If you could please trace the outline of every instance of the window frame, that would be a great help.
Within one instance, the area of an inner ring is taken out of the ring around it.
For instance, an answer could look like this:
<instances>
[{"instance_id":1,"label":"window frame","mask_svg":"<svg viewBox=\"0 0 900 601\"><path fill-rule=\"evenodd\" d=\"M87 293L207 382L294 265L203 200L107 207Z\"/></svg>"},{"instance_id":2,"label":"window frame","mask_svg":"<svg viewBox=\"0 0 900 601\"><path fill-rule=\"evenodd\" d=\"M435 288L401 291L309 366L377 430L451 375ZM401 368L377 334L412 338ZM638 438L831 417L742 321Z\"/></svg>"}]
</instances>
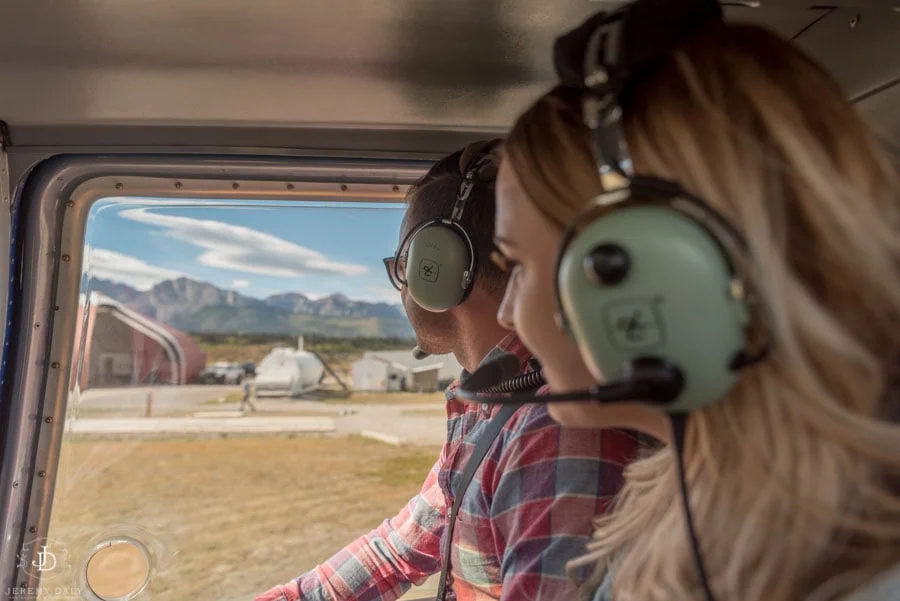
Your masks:
<instances>
[{"instance_id":1,"label":"window frame","mask_svg":"<svg viewBox=\"0 0 900 601\"><path fill-rule=\"evenodd\" d=\"M1 590L39 587L38 581L18 566L37 557L19 557L26 542L48 535L59 458L63 437L80 285L85 234L91 207L99 200L111 198L152 198L196 200L213 204L218 200L322 200L324 190L340 202L400 202L406 189L431 166L428 160L346 159L269 157L239 158L217 155L145 155L141 156L60 156L43 163L27 181L19 204L18 219L19 243L9 247L18 268L10 276L10 303L4 354L5 394L9 418L3 437L3 463L0 475L0 581Z\"/></svg>"}]
</instances>

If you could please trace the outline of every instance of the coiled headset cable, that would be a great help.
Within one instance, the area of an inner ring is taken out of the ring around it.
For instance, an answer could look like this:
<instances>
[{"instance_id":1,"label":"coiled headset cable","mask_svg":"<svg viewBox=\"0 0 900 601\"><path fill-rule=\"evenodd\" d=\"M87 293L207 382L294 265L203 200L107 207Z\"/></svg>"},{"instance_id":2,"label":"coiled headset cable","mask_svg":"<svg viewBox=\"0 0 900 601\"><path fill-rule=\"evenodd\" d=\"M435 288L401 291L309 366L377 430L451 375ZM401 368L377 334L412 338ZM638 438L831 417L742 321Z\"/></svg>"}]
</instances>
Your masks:
<instances>
[{"instance_id":1,"label":"coiled headset cable","mask_svg":"<svg viewBox=\"0 0 900 601\"><path fill-rule=\"evenodd\" d=\"M546 384L543 374L543 369L520 375L480 391L479 392L483 394L501 394L528 391L539 389Z\"/></svg>"}]
</instances>

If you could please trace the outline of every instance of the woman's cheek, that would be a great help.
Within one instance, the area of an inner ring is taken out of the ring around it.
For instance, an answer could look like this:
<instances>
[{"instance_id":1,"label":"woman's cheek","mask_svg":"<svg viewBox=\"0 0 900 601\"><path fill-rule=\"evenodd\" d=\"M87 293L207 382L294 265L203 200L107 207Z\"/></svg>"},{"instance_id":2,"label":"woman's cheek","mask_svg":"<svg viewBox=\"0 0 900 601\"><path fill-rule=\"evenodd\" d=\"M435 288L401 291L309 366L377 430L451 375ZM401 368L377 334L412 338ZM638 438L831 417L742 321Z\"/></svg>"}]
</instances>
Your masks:
<instances>
[{"instance_id":1,"label":"woman's cheek","mask_svg":"<svg viewBox=\"0 0 900 601\"><path fill-rule=\"evenodd\" d=\"M532 291L524 274L519 273L517 283L517 291L516 302L514 310L515 314L515 320L517 333L528 348L534 352L534 346L536 332L533 321L534 319L534 312L531 307L533 299L532 296Z\"/></svg>"},{"instance_id":2,"label":"woman's cheek","mask_svg":"<svg viewBox=\"0 0 900 601\"><path fill-rule=\"evenodd\" d=\"M518 329L518 333L524 344L544 363L548 354L552 354L554 345L553 336L555 326L553 322L552 313L547 311L544 301L541 297L542 291L535 286L534 280L526 277L520 280L517 308L517 324L521 324Z\"/></svg>"}]
</instances>

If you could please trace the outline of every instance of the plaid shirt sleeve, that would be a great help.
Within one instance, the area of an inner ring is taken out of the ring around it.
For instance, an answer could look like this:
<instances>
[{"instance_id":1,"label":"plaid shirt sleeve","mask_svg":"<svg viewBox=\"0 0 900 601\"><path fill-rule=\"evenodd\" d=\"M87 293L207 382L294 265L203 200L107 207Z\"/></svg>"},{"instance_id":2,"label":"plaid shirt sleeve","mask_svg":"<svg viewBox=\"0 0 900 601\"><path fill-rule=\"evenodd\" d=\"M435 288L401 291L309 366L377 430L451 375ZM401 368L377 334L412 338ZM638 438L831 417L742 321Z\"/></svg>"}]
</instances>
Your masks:
<instances>
[{"instance_id":1,"label":"plaid shirt sleeve","mask_svg":"<svg viewBox=\"0 0 900 601\"><path fill-rule=\"evenodd\" d=\"M605 512L622 482L622 470L638 447L637 441L626 433L614 430L597 430L561 427L550 418L545 406L533 405L522 410L519 424L510 424L509 438L492 469L482 475L485 488L492 489L491 522L501 562L502 600L523 599L561 600L575 598L575 586L566 573L565 562L583 553L596 515Z\"/></svg>"},{"instance_id":2,"label":"plaid shirt sleeve","mask_svg":"<svg viewBox=\"0 0 900 601\"><path fill-rule=\"evenodd\" d=\"M440 541L446 524L447 514L445 499L438 482L438 476L446 454L446 444L440 458L432 469L421 490L398 515L385 521L376 529L361 537L309 572L286 584L277 586L256 597L255 601L391 601L400 597L413 585L420 585L431 575L440 570Z\"/></svg>"}]
</instances>

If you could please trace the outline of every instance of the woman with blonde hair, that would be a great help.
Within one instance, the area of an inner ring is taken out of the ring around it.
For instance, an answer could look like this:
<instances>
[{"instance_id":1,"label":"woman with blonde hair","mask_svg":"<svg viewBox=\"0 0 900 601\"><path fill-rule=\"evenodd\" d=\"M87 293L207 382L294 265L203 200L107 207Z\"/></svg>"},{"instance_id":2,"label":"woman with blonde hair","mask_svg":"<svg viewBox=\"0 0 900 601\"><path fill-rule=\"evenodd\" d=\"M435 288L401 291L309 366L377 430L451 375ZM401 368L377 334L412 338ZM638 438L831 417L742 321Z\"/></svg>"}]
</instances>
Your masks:
<instances>
[{"instance_id":1,"label":"woman with blonde hair","mask_svg":"<svg viewBox=\"0 0 900 601\"><path fill-rule=\"evenodd\" d=\"M798 48L759 26L724 23L715 1L639 2L618 13L598 15L557 42L555 59L562 82L520 117L508 137L498 181L497 256L513 273L499 319L515 330L543 364L545 377L558 398L590 402L552 402L551 416L566 425L638 429L668 443L627 467L626 483L611 514L598 518L589 553L572 567L592 566L595 598L628 601L827 601L842 599L900 600L900 445L896 369L900 361L900 186L890 161L830 76Z\"/></svg>"}]
</instances>

